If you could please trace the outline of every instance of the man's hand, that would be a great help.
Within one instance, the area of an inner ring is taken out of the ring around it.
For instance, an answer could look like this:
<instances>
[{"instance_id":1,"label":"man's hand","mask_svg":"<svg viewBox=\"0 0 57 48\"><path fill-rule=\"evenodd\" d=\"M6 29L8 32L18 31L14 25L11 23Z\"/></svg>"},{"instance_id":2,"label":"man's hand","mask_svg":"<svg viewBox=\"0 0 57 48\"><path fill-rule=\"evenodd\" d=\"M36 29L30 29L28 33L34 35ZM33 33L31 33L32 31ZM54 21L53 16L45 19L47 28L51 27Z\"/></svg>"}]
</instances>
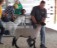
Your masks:
<instances>
[{"instance_id":1,"label":"man's hand","mask_svg":"<svg viewBox=\"0 0 57 48\"><path fill-rule=\"evenodd\" d=\"M12 17L13 22L16 18L15 16L12 16Z\"/></svg>"},{"instance_id":2,"label":"man's hand","mask_svg":"<svg viewBox=\"0 0 57 48\"><path fill-rule=\"evenodd\" d=\"M45 21L46 19L47 18L42 18L41 26L42 25L46 25Z\"/></svg>"},{"instance_id":3,"label":"man's hand","mask_svg":"<svg viewBox=\"0 0 57 48\"><path fill-rule=\"evenodd\" d=\"M42 18L42 22L46 23L45 22L46 18Z\"/></svg>"},{"instance_id":4,"label":"man's hand","mask_svg":"<svg viewBox=\"0 0 57 48\"><path fill-rule=\"evenodd\" d=\"M3 16L6 17L9 15L6 13L4 13Z\"/></svg>"}]
</instances>

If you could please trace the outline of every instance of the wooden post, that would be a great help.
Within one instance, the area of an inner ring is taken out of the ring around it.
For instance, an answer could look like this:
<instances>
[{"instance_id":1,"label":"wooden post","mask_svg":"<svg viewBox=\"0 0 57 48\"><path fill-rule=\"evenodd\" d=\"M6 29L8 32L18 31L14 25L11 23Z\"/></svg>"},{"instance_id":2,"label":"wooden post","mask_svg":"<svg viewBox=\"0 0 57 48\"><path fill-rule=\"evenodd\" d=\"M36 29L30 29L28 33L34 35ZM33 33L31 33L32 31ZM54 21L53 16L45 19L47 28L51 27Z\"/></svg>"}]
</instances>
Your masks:
<instances>
[{"instance_id":1,"label":"wooden post","mask_svg":"<svg viewBox=\"0 0 57 48\"><path fill-rule=\"evenodd\" d=\"M55 14L54 23L57 23L57 0L55 0Z\"/></svg>"},{"instance_id":2,"label":"wooden post","mask_svg":"<svg viewBox=\"0 0 57 48\"><path fill-rule=\"evenodd\" d=\"M57 22L57 0L56 1L56 24Z\"/></svg>"}]
</instances>

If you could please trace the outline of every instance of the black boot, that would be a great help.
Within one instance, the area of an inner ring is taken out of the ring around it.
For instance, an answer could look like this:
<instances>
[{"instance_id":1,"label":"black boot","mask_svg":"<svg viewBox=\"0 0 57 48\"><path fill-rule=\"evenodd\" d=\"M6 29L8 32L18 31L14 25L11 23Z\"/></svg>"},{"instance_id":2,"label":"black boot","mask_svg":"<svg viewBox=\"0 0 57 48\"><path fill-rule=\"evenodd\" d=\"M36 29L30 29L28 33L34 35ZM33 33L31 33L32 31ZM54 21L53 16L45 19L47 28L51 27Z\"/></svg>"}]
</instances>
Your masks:
<instances>
[{"instance_id":1,"label":"black boot","mask_svg":"<svg viewBox=\"0 0 57 48\"><path fill-rule=\"evenodd\" d=\"M40 47L41 48L47 48L45 45L41 44Z\"/></svg>"}]
</instances>

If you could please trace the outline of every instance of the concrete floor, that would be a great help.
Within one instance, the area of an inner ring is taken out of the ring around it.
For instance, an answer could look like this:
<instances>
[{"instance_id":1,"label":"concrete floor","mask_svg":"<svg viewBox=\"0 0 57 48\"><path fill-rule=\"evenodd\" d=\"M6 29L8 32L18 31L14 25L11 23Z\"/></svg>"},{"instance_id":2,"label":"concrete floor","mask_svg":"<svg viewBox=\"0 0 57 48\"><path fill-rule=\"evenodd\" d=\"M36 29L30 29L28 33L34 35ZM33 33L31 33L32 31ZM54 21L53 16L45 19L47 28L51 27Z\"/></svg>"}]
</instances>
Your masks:
<instances>
[{"instance_id":1,"label":"concrete floor","mask_svg":"<svg viewBox=\"0 0 57 48\"><path fill-rule=\"evenodd\" d=\"M55 31L51 29L46 29L46 44L47 48L57 48L57 31ZM2 42L5 44L1 45L0 44L0 48L15 48L11 46L12 38L13 37L3 37ZM26 41L27 38L20 37L18 41L17 40L17 44L18 44L20 48L29 48L29 47ZM39 35L36 40L36 47L39 48L40 48L40 35Z\"/></svg>"}]
</instances>

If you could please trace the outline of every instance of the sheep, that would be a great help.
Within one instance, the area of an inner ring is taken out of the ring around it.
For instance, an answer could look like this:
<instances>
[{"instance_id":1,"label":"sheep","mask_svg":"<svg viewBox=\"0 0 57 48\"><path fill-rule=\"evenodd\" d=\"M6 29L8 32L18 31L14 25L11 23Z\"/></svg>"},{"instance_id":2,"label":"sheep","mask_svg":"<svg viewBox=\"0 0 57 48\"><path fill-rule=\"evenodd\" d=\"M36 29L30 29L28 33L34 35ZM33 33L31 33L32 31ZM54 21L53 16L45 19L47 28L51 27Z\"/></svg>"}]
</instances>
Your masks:
<instances>
[{"instance_id":1,"label":"sheep","mask_svg":"<svg viewBox=\"0 0 57 48\"><path fill-rule=\"evenodd\" d=\"M36 48L35 43L36 41L35 40L38 34L39 31L40 33L41 27L41 25L40 24L36 25L38 26L37 29L35 29L31 26L26 26L24 25L21 29L20 27L15 30L15 37L13 38L12 45L13 47L15 45L16 48L19 48L17 44L17 39L18 41L19 37L24 37L28 38L27 41L27 42L29 46L29 47L33 47ZM35 32L37 31L38 29L38 32ZM24 20L25 20L25 19L24 18ZM34 43L31 43L32 42Z\"/></svg>"},{"instance_id":2,"label":"sheep","mask_svg":"<svg viewBox=\"0 0 57 48\"><path fill-rule=\"evenodd\" d=\"M13 39L13 45L15 43L16 48L19 48L16 43L18 42L16 41L20 38L18 37L22 37L29 38L27 40L29 47L35 46L33 47L36 48L35 45L36 40L35 42L35 40L37 36L40 31L41 27L41 24L40 26L39 24L37 29L33 29L32 27L28 28L30 27L18 28L16 29L15 33L15 37ZM39 30L38 31L38 32L35 31ZM14 42L14 40L15 40L15 41ZM32 42L34 43L31 43Z\"/></svg>"}]
</instances>

